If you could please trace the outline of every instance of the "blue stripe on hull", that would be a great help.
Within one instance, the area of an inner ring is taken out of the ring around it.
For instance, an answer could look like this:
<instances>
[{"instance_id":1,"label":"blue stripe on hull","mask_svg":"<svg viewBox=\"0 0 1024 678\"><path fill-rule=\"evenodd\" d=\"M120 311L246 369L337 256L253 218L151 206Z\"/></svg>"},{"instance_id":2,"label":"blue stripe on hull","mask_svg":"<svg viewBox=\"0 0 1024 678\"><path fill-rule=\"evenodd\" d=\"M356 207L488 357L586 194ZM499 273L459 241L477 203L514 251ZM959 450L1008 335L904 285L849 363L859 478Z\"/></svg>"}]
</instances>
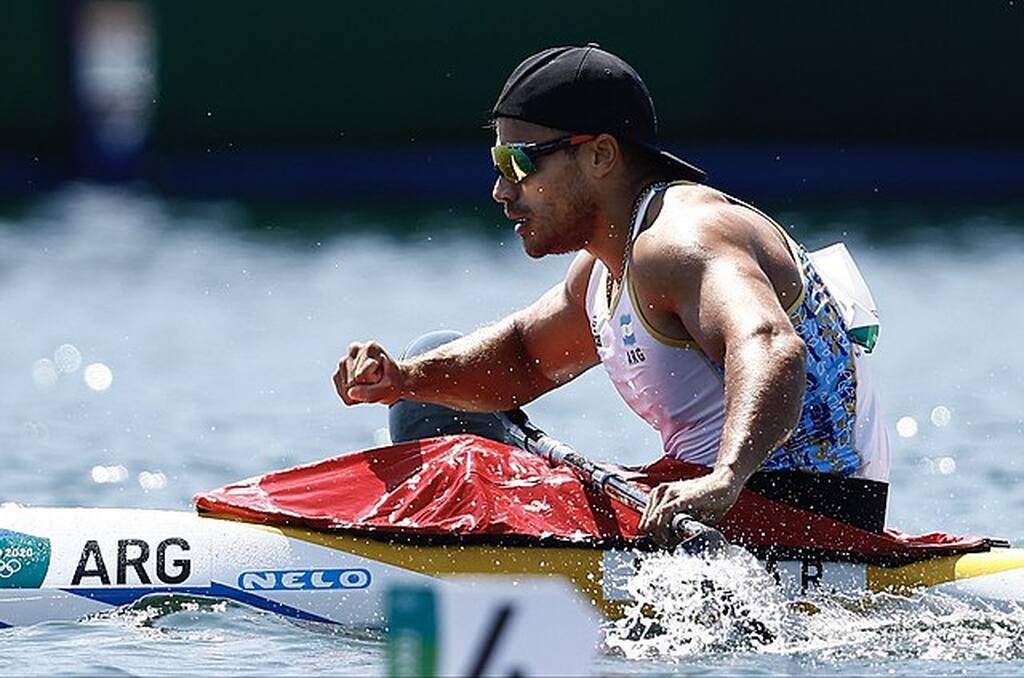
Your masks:
<instances>
[{"instance_id":1,"label":"blue stripe on hull","mask_svg":"<svg viewBox=\"0 0 1024 678\"><path fill-rule=\"evenodd\" d=\"M95 600L112 606L119 607L133 603L149 595L162 594L178 594L229 600L255 608L298 620L332 624L336 623L328 618L319 616L289 605L255 595L214 581L209 587L149 587L115 588L111 587L97 588L78 588L60 589L66 592Z\"/></svg>"},{"instance_id":2,"label":"blue stripe on hull","mask_svg":"<svg viewBox=\"0 0 1024 678\"><path fill-rule=\"evenodd\" d=\"M0 622L0 629L12 628L12 626L4 623L5 622Z\"/></svg>"}]
</instances>

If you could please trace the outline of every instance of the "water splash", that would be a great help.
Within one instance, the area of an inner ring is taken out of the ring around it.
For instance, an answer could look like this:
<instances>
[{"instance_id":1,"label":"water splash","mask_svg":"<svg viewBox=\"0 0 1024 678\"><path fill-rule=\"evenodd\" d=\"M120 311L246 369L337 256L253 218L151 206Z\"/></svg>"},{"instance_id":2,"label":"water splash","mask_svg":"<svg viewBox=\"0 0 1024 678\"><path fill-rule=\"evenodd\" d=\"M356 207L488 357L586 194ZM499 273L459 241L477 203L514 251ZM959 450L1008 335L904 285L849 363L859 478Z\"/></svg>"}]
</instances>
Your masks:
<instances>
[{"instance_id":1,"label":"water splash","mask_svg":"<svg viewBox=\"0 0 1024 678\"><path fill-rule=\"evenodd\" d=\"M719 652L748 651L777 642L787 615L787 602L773 579L748 552L731 547L722 552L704 558L678 553L659 553L645 555L627 586L632 601L623 618L610 623L606 629L605 644L610 651L630 659L674 659Z\"/></svg>"},{"instance_id":2,"label":"water splash","mask_svg":"<svg viewBox=\"0 0 1024 678\"><path fill-rule=\"evenodd\" d=\"M770 574L747 552L735 547L720 555L701 558L679 553L646 554L627 587L633 600L622 618L605 625L605 649L611 654L633 660L677 663L682 660L707 660L719 656L764 655L785 656L820 667L912 660L928 662L1024 661L1024 608L1018 603L983 601L933 589L908 596L866 592L854 594L818 594L798 600L787 599Z\"/></svg>"}]
</instances>

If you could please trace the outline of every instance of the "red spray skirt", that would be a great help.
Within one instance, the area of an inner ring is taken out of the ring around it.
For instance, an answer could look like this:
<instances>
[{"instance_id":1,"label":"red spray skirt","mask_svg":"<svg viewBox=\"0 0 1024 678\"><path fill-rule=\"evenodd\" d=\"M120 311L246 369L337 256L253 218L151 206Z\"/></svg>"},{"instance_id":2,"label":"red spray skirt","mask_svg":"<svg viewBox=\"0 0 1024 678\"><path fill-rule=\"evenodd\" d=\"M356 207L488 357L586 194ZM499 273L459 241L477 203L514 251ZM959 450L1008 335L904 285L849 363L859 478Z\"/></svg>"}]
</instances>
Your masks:
<instances>
[{"instance_id":1,"label":"red spray skirt","mask_svg":"<svg viewBox=\"0 0 1024 678\"><path fill-rule=\"evenodd\" d=\"M436 538L471 541L500 541L511 538L517 541L601 546L644 545L635 511L587 487L569 468L553 467L545 460L520 449L471 435L441 437L345 454L300 467L272 472L195 496L198 510L264 524L301 526L319 530L350 530L386 538ZM878 534L745 490L718 526L731 542L776 553L823 552L871 561L903 561L986 549L993 543L985 538L955 536L937 532L912 537L890 528ZM665 459L642 469L616 469L639 485L652 486L665 481L696 477L708 471L706 467Z\"/></svg>"}]
</instances>

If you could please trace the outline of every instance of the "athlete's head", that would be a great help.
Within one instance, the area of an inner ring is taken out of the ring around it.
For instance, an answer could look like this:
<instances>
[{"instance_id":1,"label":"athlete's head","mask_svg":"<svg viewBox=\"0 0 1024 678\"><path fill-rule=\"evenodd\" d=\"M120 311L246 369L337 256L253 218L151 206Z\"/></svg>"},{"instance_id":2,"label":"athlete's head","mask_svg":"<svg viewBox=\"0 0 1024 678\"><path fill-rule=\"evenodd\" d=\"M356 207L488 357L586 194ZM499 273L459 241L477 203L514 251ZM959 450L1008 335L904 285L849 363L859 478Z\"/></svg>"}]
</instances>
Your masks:
<instances>
[{"instance_id":1,"label":"athlete's head","mask_svg":"<svg viewBox=\"0 0 1024 678\"><path fill-rule=\"evenodd\" d=\"M703 181L705 173L659 148L654 107L648 90L635 70L616 56L591 43L584 47L554 47L527 58L509 76L492 111L497 140L491 154L499 173L492 196L505 207L507 217L520 222L516 231L523 237L525 250L534 257L582 249L595 236L598 197L613 187L629 183L630 175L656 173L658 178Z\"/></svg>"}]
</instances>

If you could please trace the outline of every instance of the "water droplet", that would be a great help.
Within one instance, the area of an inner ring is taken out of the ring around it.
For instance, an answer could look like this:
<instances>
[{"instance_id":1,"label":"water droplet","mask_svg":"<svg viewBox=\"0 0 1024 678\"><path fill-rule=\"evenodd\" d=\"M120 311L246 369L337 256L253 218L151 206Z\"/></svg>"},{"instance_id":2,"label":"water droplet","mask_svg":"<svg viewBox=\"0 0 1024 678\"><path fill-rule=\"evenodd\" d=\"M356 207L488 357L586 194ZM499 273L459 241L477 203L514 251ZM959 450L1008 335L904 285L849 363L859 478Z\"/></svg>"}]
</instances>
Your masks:
<instances>
[{"instance_id":1,"label":"water droplet","mask_svg":"<svg viewBox=\"0 0 1024 678\"><path fill-rule=\"evenodd\" d=\"M54 353L54 362L59 370L64 373L72 373L76 371L81 367L82 361L82 357L80 352L74 345L68 344L63 344L56 349Z\"/></svg>"},{"instance_id":2,"label":"water droplet","mask_svg":"<svg viewBox=\"0 0 1024 678\"><path fill-rule=\"evenodd\" d=\"M167 477L161 472L154 472L144 471L138 474L138 482L144 491L159 490L165 488L167 484Z\"/></svg>"},{"instance_id":3,"label":"water droplet","mask_svg":"<svg viewBox=\"0 0 1024 678\"><path fill-rule=\"evenodd\" d=\"M100 362L87 365L83 374L84 381L89 388L95 391L105 391L111 386L113 378L112 372L108 366Z\"/></svg>"},{"instance_id":4,"label":"water droplet","mask_svg":"<svg viewBox=\"0 0 1024 678\"><path fill-rule=\"evenodd\" d=\"M59 377L59 373L57 367L53 361L44 358L36 361L33 365L32 374L33 380L38 387L45 388L52 387L57 381Z\"/></svg>"},{"instance_id":5,"label":"water droplet","mask_svg":"<svg viewBox=\"0 0 1024 678\"><path fill-rule=\"evenodd\" d=\"M101 484L114 484L124 482L128 477L128 471L124 466L120 465L109 466L97 465L91 469L90 475L94 483Z\"/></svg>"},{"instance_id":6,"label":"water droplet","mask_svg":"<svg viewBox=\"0 0 1024 678\"><path fill-rule=\"evenodd\" d=\"M915 436L918 431L918 425L915 419L909 416L904 416L899 419L896 424L896 431L899 436L905 438L910 438Z\"/></svg>"},{"instance_id":7,"label":"water droplet","mask_svg":"<svg viewBox=\"0 0 1024 678\"><path fill-rule=\"evenodd\" d=\"M950 422L952 413L950 409L942 405L940 405L931 410L930 419L933 425L937 427L946 427Z\"/></svg>"},{"instance_id":8,"label":"water droplet","mask_svg":"<svg viewBox=\"0 0 1024 678\"><path fill-rule=\"evenodd\" d=\"M936 465L939 473L943 475L949 475L955 472L956 468L956 461L951 457L947 456L939 458Z\"/></svg>"}]
</instances>

